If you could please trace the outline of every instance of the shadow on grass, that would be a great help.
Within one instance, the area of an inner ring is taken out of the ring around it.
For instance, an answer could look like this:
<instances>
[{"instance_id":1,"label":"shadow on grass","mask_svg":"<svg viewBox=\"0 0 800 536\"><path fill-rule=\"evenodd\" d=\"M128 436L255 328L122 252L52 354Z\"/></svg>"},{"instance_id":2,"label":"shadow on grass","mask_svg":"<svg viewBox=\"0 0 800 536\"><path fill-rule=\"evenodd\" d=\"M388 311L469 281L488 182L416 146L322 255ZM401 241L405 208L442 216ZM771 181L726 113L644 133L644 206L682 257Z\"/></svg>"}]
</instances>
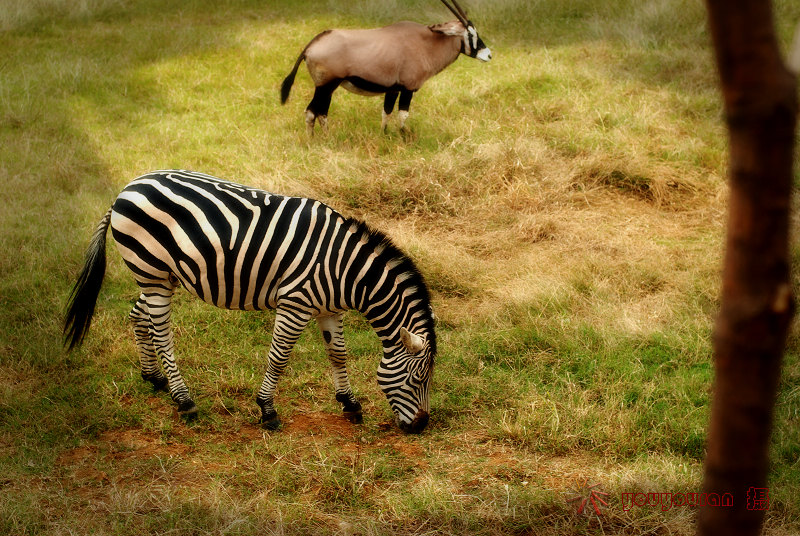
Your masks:
<instances>
[{"instance_id":1,"label":"shadow on grass","mask_svg":"<svg viewBox=\"0 0 800 536\"><path fill-rule=\"evenodd\" d=\"M64 304L82 264L84 251L91 231L122 185L135 175L119 176L120 163L106 161L103 156L104 133L86 132L83 113L100 108L110 128L122 128L130 116L119 108L118 100L139 112L142 121L158 118L169 105L169 85L137 80L137 72L156 62L232 46L230 39L213 33L213 28L259 17L300 17L309 12L309 2L273 10L249 8L254 2L139 2L134 7L113 3L95 13L55 9L56 17L36 12L0 37L0 179L2 183L0 219L0 293L3 305L0 315L0 377L4 385L0 398L0 430L26 449L13 449L12 459L29 458L31 448L41 460L48 458L46 450L76 439L112 418L100 405L94 371L103 370L102 355L107 348L93 347L100 355L88 356L86 350L67 355L61 346L61 327ZM127 273L117 278L112 266L101 298L121 280L132 296L136 290ZM130 338L123 314L118 320L122 336ZM177 84L192 78L188 72L185 79L172 81Z\"/></svg>"}]
</instances>

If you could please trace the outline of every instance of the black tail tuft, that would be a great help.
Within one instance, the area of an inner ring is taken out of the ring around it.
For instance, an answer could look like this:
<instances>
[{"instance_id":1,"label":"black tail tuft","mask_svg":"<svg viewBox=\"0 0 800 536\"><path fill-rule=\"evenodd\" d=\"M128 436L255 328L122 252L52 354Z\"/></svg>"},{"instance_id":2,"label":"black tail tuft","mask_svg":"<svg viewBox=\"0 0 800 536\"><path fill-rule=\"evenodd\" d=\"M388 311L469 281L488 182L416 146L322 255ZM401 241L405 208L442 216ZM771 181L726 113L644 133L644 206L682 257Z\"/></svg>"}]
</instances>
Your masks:
<instances>
[{"instance_id":1,"label":"black tail tuft","mask_svg":"<svg viewBox=\"0 0 800 536\"><path fill-rule=\"evenodd\" d=\"M297 72L300 64L306 57L306 52L311 45L331 32L331 30L325 30L313 38L305 47L297 59L292 70L289 74L283 81L281 87L281 104L284 104L288 98Z\"/></svg>"},{"instance_id":2,"label":"black tail tuft","mask_svg":"<svg viewBox=\"0 0 800 536\"><path fill-rule=\"evenodd\" d=\"M89 329L94 312L97 299L104 278L106 266L106 233L110 224L111 210L109 210L96 228L86 252L86 260L82 271L70 295L63 331L65 339L65 343L70 351L75 347L80 345Z\"/></svg>"},{"instance_id":3,"label":"black tail tuft","mask_svg":"<svg viewBox=\"0 0 800 536\"><path fill-rule=\"evenodd\" d=\"M305 51L302 52L298 58L292 70L289 74L283 81L281 85L281 104L285 104L285 103L288 98L297 72L300 64L305 58Z\"/></svg>"},{"instance_id":4,"label":"black tail tuft","mask_svg":"<svg viewBox=\"0 0 800 536\"><path fill-rule=\"evenodd\" d=\"M281 85L281 104L286 104L286 101L289 97L289 92L292 91L292 84L294 84L294 78L297 73L297 69L306 57L306 51L304 50L297 59L294 63L294 67L287 77L283 79L283 83Z\"/></svg>"}]
</instances>

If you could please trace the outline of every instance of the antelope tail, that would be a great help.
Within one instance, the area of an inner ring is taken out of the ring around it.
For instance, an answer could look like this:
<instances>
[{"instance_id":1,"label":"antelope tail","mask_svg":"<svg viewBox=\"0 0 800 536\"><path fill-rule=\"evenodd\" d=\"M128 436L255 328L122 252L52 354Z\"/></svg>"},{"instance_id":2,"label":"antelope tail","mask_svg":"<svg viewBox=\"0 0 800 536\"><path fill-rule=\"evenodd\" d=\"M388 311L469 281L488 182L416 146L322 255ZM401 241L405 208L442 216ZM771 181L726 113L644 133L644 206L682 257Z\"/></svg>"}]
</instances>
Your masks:
<instances>
[{"instance_id":1,"label":"antelope tail","mask_svg":"<svg viewBox=\"0 0 800 536\"><path fill-rule=\"evenodd\" d=\"M281 88L281 104L284 104L288 98L298 69L301 62L305 60L306 52L311 44L329 33L332 30L326 30L315 36L307 45L306 45L296 61L292 70L282 83Z\"/></svg>"},{"instance_id":2,"label":"antelope tail","mask_svg":"<svg viewBox=\"0 0 800 536\"><path fill-rule=\"evenodd\" d=\"M82 271L70 294L63 332L65 339L64 343L70 351L76 346L80 345L89 329L97 300L104 277L106 268L106 234L110 223L111 209L109 209L94 231L85 255L85 263Z\"/></svg>"},{"instance_id":3,"label":"antelope tail","mask_svg":"<svg viewBox=\"0 0 800 536\"><path fill-rule=\"evenodd\" d=\"M305 48L296 61L294 66L292 70L289 74L283 81L281 87L281 104L285 104L285 103L288 98L297 72L300 64L305 58Z\"/></svg>"}]
</instances>

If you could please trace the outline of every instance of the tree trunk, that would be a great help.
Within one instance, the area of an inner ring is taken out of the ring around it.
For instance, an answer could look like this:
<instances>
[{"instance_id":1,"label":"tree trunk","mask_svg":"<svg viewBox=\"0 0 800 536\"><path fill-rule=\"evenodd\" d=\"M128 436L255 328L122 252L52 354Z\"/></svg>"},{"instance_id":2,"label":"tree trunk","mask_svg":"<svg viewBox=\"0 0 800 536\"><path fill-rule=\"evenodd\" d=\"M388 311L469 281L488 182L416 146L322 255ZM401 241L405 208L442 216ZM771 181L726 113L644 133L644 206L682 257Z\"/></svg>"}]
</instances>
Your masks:
<instances>
[{"instance_id":1,"label":"tree trunk","mask_svg":"<svg viewBox=\"0 0 800 536\"><path fill-rule=\"evenodd\" d=\"M730 203L720 311L714 332L715 381L705 463L704 486L705 496L730 494L733 506L702 506L697 526L701 535L755 535L760 532L766 504L757 502L759 490L767 487L768 449L783 350L794 309L789 270L789 236L793 146L797 107L795 78L783 65L774 31L771 2L763 0L706 0L722 90L730 143L729 162Z\"/></svg>"}]
</instances>

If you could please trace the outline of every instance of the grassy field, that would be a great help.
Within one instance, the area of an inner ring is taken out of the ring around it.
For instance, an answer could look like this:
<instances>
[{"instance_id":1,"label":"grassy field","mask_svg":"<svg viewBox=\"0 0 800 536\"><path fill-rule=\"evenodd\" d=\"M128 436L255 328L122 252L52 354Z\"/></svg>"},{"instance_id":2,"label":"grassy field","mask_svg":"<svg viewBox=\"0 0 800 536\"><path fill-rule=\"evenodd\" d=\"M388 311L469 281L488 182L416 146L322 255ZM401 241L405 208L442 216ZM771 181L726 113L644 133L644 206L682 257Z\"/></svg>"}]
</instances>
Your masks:
<instances>
[{"instance_id":1,"label":"grassy field","mask_svg":"<svg viewBox=\"0 0 800 536\"><path fill-rule=\"evenodd\" d=\"M702 1L469 0L470 15L495 57L488 65L463 57L420 90L411 107L410 134L379 133L381 100L335 93L328 134L307 139L302 116L313 86L303 66L287 105L279 106L278 86L307 40L326 27L370 27L405 18L432 24L450 17L438 1L3 0L0 8L0 534L377 534L693 534L696 508L623 507L623 492L699 492L713 370L710 340L718 299L726 205L726 140ZM193 169L277 192L315 197L386 232L417 261L431 287L441 328L430 427L421 436L405 436L389 424L392 413L374 381L381 344L359 315L346 317L353 386L365 405L365 424L354 426L339 416L318 331L311 328L298 345L275 398L285 429L271 433L259 429L255 392L264 373L273 315L218 310L178 293L175 316L178 360L201 413L194 423L181 422L168 396L153 393L139 376L128 315L137 288L113 247L93 329L81 350L67 355L60 344L63 308L91 232L122 186L141 173L171 167ZM786 535L800 532L800 345L795 327L786 356L773 441L766 534ZM778 0L775 20L786 45L800 13L797 2ZM607 494L600 516L569 501L585 483ZM800 246L796 235L792 254L798 266Z\"/></svg>"}]
</instances>

